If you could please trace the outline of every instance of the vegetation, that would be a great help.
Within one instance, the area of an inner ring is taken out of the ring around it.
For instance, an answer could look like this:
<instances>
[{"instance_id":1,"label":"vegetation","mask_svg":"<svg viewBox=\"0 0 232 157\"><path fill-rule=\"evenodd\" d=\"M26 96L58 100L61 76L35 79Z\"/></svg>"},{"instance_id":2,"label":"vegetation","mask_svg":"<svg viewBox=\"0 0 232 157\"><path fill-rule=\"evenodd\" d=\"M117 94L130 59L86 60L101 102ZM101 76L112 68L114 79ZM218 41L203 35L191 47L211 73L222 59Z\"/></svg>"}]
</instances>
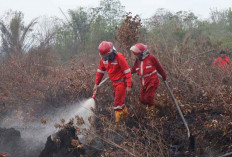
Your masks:
<instances>
[{"instance_id":1,"label":"vegetation","mask_svg":"<svg viewBox=\"0 0 232 157\"><path fill-rule=\"evenodd\" d=\"M212 62L220 50L225 50L228 56L232 57L232 12L231 8L224 10L212 10L208 20L202 20L191 12L181 11L174 13L164 9L158 9L150 19L142 19L138 16L133 16L125 11L119 0L102 0L99 7L93 8L80 8L64 13L65 20L54 18L35 19L25 26L23 19L23 13L17 11L8 13L0 22L0 31L1 39L0 52L1 56L0 65L0 123L5 120L5 116L10 113L26 122L40 120L42 114L53 107L57 107L90 97L92 93L96 69L99 58L97 50L99 43L103 40L113 41L116 48L125 54L131 67L134 59L129 50L130 46L138 42L143 42L148 45L150 52L156 55L164 67L168 75L168 80L190 126L191 131L196 139L196 149L195 154L217 156L231 151L232 82L231 72L220 70L212 66ZM131 117L123 123L117 126L113 122L112 108L113 98L112 88L109 83L101 88L97 98L98 109L95 111L98 122L95 131L86 133L94 139L95 143L90 139L90 145L96 146L96 141L102 141L102 147L97 151L100 156L170 156L170 145L177 145L184 143L183 153L188 154L187 149L188 142L186 130L168 93L161 80L156 96L156 111L154 120L145 119L145 108L138 101L140 86L137 76L133 76L133 93L125 99Z\"/></svg>"}]
</instances>

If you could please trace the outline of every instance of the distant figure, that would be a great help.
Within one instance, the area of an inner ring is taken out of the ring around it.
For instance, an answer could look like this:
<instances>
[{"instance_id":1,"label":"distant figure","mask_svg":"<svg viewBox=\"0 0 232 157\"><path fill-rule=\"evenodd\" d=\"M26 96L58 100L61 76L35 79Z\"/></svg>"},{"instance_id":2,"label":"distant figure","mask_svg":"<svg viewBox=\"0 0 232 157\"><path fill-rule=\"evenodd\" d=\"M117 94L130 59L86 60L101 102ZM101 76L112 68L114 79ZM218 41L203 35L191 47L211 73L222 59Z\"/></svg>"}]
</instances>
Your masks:
<instances>
[{"instance_id":1,"label":"distant figure","mask_svg":"<svg viewBox=\"0 0 232 157\"><path fill-rule=\"evenodd\" d=\"M230 62L230 59L227 55L226 57L226 52L222 50L222 51L219 52L220 56L214 60L213 65L216 67L223 68L223 69L229 66Z\"/></svg>"}]
</instances>

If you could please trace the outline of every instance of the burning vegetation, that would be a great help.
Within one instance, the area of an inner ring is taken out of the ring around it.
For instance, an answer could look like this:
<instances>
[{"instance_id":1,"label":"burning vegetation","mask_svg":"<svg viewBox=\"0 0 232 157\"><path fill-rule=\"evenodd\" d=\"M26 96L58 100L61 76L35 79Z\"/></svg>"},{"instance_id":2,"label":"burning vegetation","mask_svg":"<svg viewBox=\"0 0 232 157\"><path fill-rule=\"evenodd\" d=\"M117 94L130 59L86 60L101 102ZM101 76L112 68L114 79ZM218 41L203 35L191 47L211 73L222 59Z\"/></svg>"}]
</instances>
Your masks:
<instances>
[{"instance_id":1,"label":"burning vegetation","mask_svg":"<svg viewBox=\"0 0 232 157\"><path fill-rule=\"evenodd\" d=\"M199 20L193 13L185 12L172 13L162 9L157 11L150 19L144 20L143 25L139 16L133 17L129 12L122 19L112 16L102 16L102 7L91 9L91 15L82 8L69 12L70 23L54 21L55 26L51 26L50 35L46 36L40 32L40 43L27 49L17 49L11 53L3 46L2 56L0 64L0 126L8 126L15 118L25 123L37 121L45 125L49 125L49 119L43 118L44 114L62 106L68 106L78 101L91 97L99 57L96 47L101 40L107 39L115 42L116 48L126 56L129 66L133 66L134 59L129 50L130 46L138 42L145 42L149 47L150 53L154 54L159 59L168 75L167 80L178 102L195 141L194 150L189 150L189 142L186 129L171 98L162 80L156 94L153 119L146 119L146 107L139 103L138 99L140 84L137 76L133 76L133 85L131 95L127 96L125 100L130 117L116 125L114 119L112 106L113 100L112 86L107 82L99 89L95 108L91 111L95 114L86 121L79 115L73 115L72 119L66 120L60 117L61 121L53 124L58 131L47 138L47 143L40 148L37 152L41 157L55 154L66 156L62 153L72 152L74 157L79 155L108 157L115 156L154 156L158 157L179 156L218 156L232 151L232 124L231 120L232 110L232 68L230 63L226 70L213 66L212 63L218 52L222 49L226 51L228 56L231 57L232 47L231 37L232 32L231 27L231 9L223 12L213 11L212 16L213 22ZM2 136L6 133L0 129L0 149L1 153L7 152L12 156L11 142L17 141L19 137L7 139ZM22 19L21 15L16 12L12 22L8 25L2 20L0 24L1 34L8 40L6 31L11 31L9 26ZM81 142L77 135L83 135L85 142ZM227 33L217 34L223 28ZM224 19L220 19L220 14L227 15ZM91 127L87 129L83 128L87 123ZM19 147L23 143L18 142L15 147ZM19 155L25 155L21 150ZM35 154L27 154L32 157ZM32 24L27 27L33 28ZM0 156L7 156L7 153Z\"/></svg>"}]
</instances>

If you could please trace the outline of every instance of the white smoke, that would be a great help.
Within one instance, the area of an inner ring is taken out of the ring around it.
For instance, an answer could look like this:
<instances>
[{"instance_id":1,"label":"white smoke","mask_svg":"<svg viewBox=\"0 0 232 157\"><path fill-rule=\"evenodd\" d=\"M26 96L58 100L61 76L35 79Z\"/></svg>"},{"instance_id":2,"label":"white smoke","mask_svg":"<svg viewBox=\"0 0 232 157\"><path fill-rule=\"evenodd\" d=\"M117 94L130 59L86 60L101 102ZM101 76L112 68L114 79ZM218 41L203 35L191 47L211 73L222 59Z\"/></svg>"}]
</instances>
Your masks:
<instances>
[{"instance_id":1,"label":"white smoke","mask_svg":"<svg viewBox=\"0 0 232 157\"><path fill-rule=\"evenodd\" d=\"M11 117L7 117L12 121L6 121L6 123L2 123L1 127L8 128L15 128L15 129L20 131L21 133L22 138L26 141L30 141L31 145L29 146L32 148L43 145L46 141L48 136L58 131L54 126L55 123L61 123L60 119L64 119L67 124L71 118L75 118L76 115L83 118L84 122L85 122L82 128L90 129L90 124L88 119L90 116L94 116L94 114L91 109L91 108L95 109L95 103L94 99L90 98L91 99L84 100L80 102L70 105L65 105L65 106L55 110L51 113L48 113L42 117L40 117L46 120L46 124L42 124L39 118L37 121L26 123L19 119L12 119ZM82 135L81 138L83 138Z\"/></svg>"}]
</instances>

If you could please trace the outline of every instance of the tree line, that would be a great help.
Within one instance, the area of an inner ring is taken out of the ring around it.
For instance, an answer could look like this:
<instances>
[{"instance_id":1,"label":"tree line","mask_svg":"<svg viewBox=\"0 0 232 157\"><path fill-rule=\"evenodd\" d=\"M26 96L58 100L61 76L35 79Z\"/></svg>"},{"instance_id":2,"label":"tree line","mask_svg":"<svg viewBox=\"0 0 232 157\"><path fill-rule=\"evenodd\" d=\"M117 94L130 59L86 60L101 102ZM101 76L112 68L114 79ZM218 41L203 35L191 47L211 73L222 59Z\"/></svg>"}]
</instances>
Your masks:
<instances>
[{"instance_id":1,"label":"tree line","mask_svg":"<svg viewBox=\"0 0 232 157\"><path fill-rule=\"evenodd\" d=\"M80 7L76 9L72 10L71 9L66 13L60 10L64 16L63 20L57 17L39 17L32 20L29 24L25 24L24 19L24 14L19 11L9 11L0 19L0 29L1 39L0 50L2 58L9 58L13 55L21 55L29 52L34 49L48 47L52 49L54 55L57 56L60 62L65 62L74 56L86 53L89 54L96 54L98 44L103 40L117 41L117 35L118 29L126 18L127 13L119 0L101 0L99 6L92 8L86 8ZM203 39L208 39L210 42L220 44L219 48L231 52L232 46L232 12L231 8L223 10L219 10L215 9L211 11L208 19L206 20L199 19L194 13L185 11L171 12L165 9L159 9L154 12L153 16L147 19L142 19L138 16L136 18L142 20L142 25L138 29L140 30L139 37L137 41L153 43L163 48L158 50L161 52L166 51L171 47L181 51L187 48L183 46L186 42L191 43Z\"/></svg>"}]
</instances>

